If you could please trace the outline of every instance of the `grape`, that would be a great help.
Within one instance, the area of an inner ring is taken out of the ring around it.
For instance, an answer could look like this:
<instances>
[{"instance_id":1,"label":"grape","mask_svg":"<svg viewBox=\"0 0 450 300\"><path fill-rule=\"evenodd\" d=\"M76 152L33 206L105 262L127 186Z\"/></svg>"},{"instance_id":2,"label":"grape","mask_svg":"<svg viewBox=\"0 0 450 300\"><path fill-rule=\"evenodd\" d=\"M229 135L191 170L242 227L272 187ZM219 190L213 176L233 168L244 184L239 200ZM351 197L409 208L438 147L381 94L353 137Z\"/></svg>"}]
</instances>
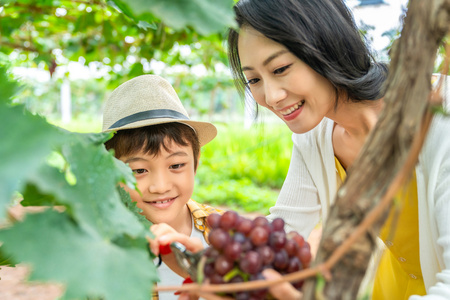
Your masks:
<instances>
[{"instance_id":1,"label":"grape","mask_svg":"<svg viewBox=\"0 0 450 300\"><path fill-rule=\"evenodd\" d=\"M221 253L218 250L212 247L208 247L205 251L204 255L207 257L214 258L215 258Z\"/></svg>"},{"instance_id":2,"label":"grape","mask_svg":"<svg viewBox=\"0 0 450 300\"><path fill-rule=\"evenodd\" d=\"M211 229L214 229L219 227L220 225L221 215L217 213L211 213L206 219L207 222Z\"/></svg>"},{"instance_id":3,"label":"grape","mask_svg":"<svg viewBox=\"0 0 450 300\"><path fill-rule=\"evenodd\" d=\"M233 241L237 241L235 242L242 244L246 241L247 241L247 238L240 232L235 232L237 233L234 233L233 237Z\"/></svg>"},{"instance_id":4,"label":"grape","mask_svg":"<svg viewBox=\"0 0 450 300\"><path fill-rule=\"evenodd\" d=\"M232 261L236 260L239 258L242 251L242 245L235 241L234 241L230 243L225 247L224 253L227 258Z\"/></svg>"},{"instance_id":5,"label":"grape","mask_svg":"<svg viewBox=\"0 0 450 300\"><path fill-rule=\"evenodd\" d=\"M301 235L294 231L292 231L287 234L287 236L288 238L295 241L301 249L305 243L305 241L304 239Z\"/></svg>"},{"instance_id":6,"label":"grape","mask_svg":"<svg viewBox=\"0 0 450 300\"><path fill-rule=\"evenodd\" d=\"M263 227L269 224L269 222L266 218L260 216L256 217L253 221L253 225L256 226L254 227L259 226Z\"/></svg>"},{"instance_id":7,"label":"grape","mask_svg":"<svg viewBox=\"0 0 450 300\"><path fill-rule=\"evenodd\" d=\"M298 252L299 248L298 244L294 241L290 239L286 239L286 242L284 247L290 258L291 257L296 256Z\"/></svg>"},{"instance_id":8,"label":"grape","mask_svg":"<svg viewBox=\"0 0 450 300\"><path fill-rule=\"evenodd\" d=\"M207 277L211 277L215 272L215 263L213 262L209 262L211 263L206 263L204 267L204 275Z\"/></svg>"},{"instance_id":9,"label":"grape","mask_svg":"<svg viewBox=\"0 0 450 300\"><path fill-rule=\"evenodd\" d=\"M266 228L262 227L256 227L250 231L249 237L254 246L258 246L266 244L268 242L269 234L269 233Z\"/></svg>"},{"instance_id":10,"label":"grape","mask_svg":"<svg viewBox=\"0 0 450 300\"><path fill-rule=\"evenodd\" d=\"M283 219L281 218L276 218L272 221L273 231L284 231L284 227L285 223Z\"/></svg>"},{"instance_id":11,"label":"grape","mask_svg":"<svg viewBox=\"0 0 450 300\"><path fill-rule=\"evenodd\" d=\"M234 266L233 261L230 260L224 256L219 256L216 260L214 266L216 273L223 276L224 275L230 271L233 267Z\"/></svg>"},{"instance_id":12,"label":"grape","mask_svg":"<svg viewBox=\"0 0 450 300\"><path fill-rule=\"evenodd\" d=\"M303 265L303 266L308 267L310 262L312 258L311 251L310 253L310 248L305 246L301 248L298 253L298 257ZM308 245L306 242L305 245Z\"/></svg>"},{"instance_id":13,"label":"grape","mask_svg":"<svg viewBox=\"0 0 450 300\"><path fill-rule=\"evenodd\" d=\"M264 265L271 265L274 259L274 252L270 246L266 245L262 246L257 248L257 252L259 253L261 258Z\"/></svg>"},{"instance_id":14,"label":"grape","mask_svg":"<svg viewBox=\"0 0 450 300\"><path fill-rule=\"evenodd\" d=\"M207 221L212 230L208 236L210 247L206 249L204 256L206 260L202 271L205 279L209 279L212 284L237 283L252 280L263 280L262 271L267 268L271 268L283 274L293 273L308 267L312 258L310 246L300 234L296 232L286 233L284 229L285 223L283 219L277 218L270 222L265 217L258 217L253 220L240 216L236 212L230 211L222 215L216 214L208 216ZM219 295L237 299L265 299L270 296L267 289L254 290L223 293ZM294 288L301 289L303 281L293 283Z\"/></svg>"},{"instance_id":15,"label":"grape","mask_svg":"<svg viewBox=\"0 0 450 300\"><path fill-rule=\"evenodd\" d=\"M242 218L240 222L236 227L237 231L245 235L249 234L253 227L253 223L250 219Z\"/></svg>"},{"instance_id":16,"label":"grape","mask_svg":"<svg viewBox=\"0 0 450 300\"><path fill-rule=\"evenodd\" d=\"M284 231L275 231L271 233L270 238L270 244L274 249L279 250L283 248L284 248L286 241L286 235Z\"/></svg>"},{"instance_id":17,"label":"grape","mask_svg":"<svg viewBox=\"0 0 450 300\"><path fill-rule=\"evenodd\" d=\"M288 273L292 273L300 270L301 268L302 270L302 264L299 258L295 256L290 258L288 263L287 270Z\"/></svg>"},{"instance_id":18,"label":"grape","mask_svg":"<svg viewBox=\"0 0 450 300\"><path fill-rule=\"evenodd\" d=\"M221 228L216 228L211 231L209 235L209 241L212 246L218 250L219 250L223 249L230 239L230 237L227 231L226 231Z\"/></svg>"},{"instance_id":19,"label":"grape","mask_svg":"<svg viewBox=\"0 0 450 300\"><path fill-rule=\"evenodd\" d=\"M260 256L257 252L253 251L248 251L239 263L239 266L241 270L247 273L252 274L259 272L262 266L262 261Z\"/></svg>"},{"instance_id":20,"label":"grape","mask_svg":"<svg viewBox=\"0 0 450 300\"><path fill-rule=\"evenodd\" d=\"M211 283L214 284L222 284L224 283L223 276L216 273L215 273L209 277Z\"/></svg>"},{"instance_id":21,"label":"grape","mask_svg":"<svg viewBox=\"0 0 450 300\"><path fill-rule=\"evenodd\" d=\"M225 230L229 230L234 228L236 223L237 222L239 217L237 213L233 211L227 211L221 216L220 223L220 227L224 229Z\"/></svg>"},{"instance_id":22,"label":"grape","mask_svg":"<svg viewBox=\"0 0 450 300\"><path fill-rule=\"evenodd\" d=\"M242 276L241 275L238 275L234 276L234 277L230 279L229 283L237 283L244 282L244 280Z\"/></svg>"},{"instance_id":23,"label":"grape","mask_svg":"<svg viewBox=\"0 0 450 300\"><path fill-rule=\"evenodd\" d=\"M259 299L266 299L266 297L268 293L268 289L260 289L256 290L252 290L250 293L250 297L252 298ZM255 274L250 276L250 281L257 280L265 280L265 277L260 273Z\"/></svg>"},{"instance_id":24,"label":"grape","mask_svg":"<svg viewBox=\"0 0 450 300\"><path fill-rule=\"evenodd\" d=\"M249 292L245 291L240 291L242 292L237 292L235 296L235 299L238 300L248 300L250 296Z\"/></svg>"},{"instance_id":25,"label":"grape","mask_svg":"<svg viewBox=\"0 0 450 300\"><path fill-rule=\"evenodd\" d=\"M283 270L287 268L289 261L289 257L287 253L284 249L281 249L281 250L275 253L274 258L273 264L276 269L279 270Z\"/></svg>"},{"instance_id":26,"label":"grape","mask_svg":"<svg viewBox=\"0 0 450 300\"><path fill-rule=\"evenodd\" d=\"M253 245L251 241L250 240L246 240L243 244L242 242L242 251L245 252L249 251L253 249Z\"/></svg>"}]
</instances>

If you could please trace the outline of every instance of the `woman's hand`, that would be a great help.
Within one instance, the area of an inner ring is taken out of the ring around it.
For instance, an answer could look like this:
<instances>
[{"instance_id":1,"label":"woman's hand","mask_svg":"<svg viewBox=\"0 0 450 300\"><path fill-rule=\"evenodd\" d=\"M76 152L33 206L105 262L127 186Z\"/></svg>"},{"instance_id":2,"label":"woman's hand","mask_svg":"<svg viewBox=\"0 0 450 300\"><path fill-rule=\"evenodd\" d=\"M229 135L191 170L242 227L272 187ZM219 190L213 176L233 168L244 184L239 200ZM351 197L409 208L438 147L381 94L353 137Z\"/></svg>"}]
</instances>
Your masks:
<instances>
[{"instance_id":1,"label":"woman's hand","mask_svg":"<svg viewBox=\"0 0 450 300\"><path fill-rule=\"evenodd\" d=\"M284 300L298 300L302 299L302 293L297 290L288 282L282 282L282 283L271 286L269 289L270 294L277 299ZM282 277L282 275L272 269L267 269L262 272L264 277L268 280L274 280L278 279Z\"/></svg>"},{"instance_id":2,"label":"woman's hand","mask_svg":"<svg viewBox=\"0 0 450 300\"><path fill-rule=\"evenodd\" d=\"M150 229L155 236L154 239L147 238L150 244L150 248L152 252L156 255L160 255L160 246L163 248L169 245L173 242L179 242L185 246L188 251L194 252L198 252L204 248L202 243L199 238L192 238L184 234L178 232L166 223L159 223L151 226Z\"/></svg>"}]
</instances>

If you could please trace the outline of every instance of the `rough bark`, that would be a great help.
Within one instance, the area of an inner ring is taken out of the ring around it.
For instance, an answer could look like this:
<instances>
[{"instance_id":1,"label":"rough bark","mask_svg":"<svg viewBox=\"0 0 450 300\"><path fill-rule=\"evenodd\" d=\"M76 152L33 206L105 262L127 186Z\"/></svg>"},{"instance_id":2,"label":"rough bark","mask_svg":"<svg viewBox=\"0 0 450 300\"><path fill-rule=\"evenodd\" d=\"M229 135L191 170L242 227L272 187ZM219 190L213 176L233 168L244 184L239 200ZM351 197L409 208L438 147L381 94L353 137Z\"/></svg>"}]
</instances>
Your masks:
<instances>
[{"instance_id":1,"label":"rough bark","mask_svg":"<svg viewBox=\"0 0 450 300\"><path fill-rule=\"evenodd\" d=\"M349 171L347 179L339 191L325 226L322 238L314 265L324 263L333 252L354 230L383 197L406 160L414 137L419 132L428 104L427 100L431 89L431 77L437 50L445 35L450 30L450 0L410 0L408 11L400 38L395 43L391 52L390 70L385 98L386 105L375 128L370 135L360 154ZM366 234L357 241L345 255L331 270L331 280L327 281L321 293L327 299L356 299L360 284L365 274L371 254L375 247L375 239L387 215L387 211ZM316 279L310 279L304 284L304 299L319 299L316 293Z\"/></svg>"}]
</instances>

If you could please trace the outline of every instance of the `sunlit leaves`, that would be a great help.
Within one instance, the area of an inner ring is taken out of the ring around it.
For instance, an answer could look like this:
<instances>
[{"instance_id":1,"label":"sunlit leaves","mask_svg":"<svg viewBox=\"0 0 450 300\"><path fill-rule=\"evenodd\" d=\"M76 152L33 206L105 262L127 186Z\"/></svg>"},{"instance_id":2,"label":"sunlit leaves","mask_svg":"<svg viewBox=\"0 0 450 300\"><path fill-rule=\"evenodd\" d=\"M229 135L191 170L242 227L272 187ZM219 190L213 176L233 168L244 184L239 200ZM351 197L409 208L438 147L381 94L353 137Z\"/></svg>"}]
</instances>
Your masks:
<instances>
[{"instance_id":1,"label":"sunlit leaves","mask_svg":"<svg viewBox=\"0 0 450 300\"><path fill-rule=\"evenodd\" d=\"M208 35L212 33L222 32L228 27L235 26L232 8L234 0L167 0L163 1L157 0L113 0L119 8L123 9L125 13L131 16L137 20L145 20L150 16L154 15L158 17L170 27L179 30L191 25L195 30L204 35Z\"/></svg>"},{"instance_id":2,"label":"sunlit leaves","mask_svg":"<svg viewBox=\"0 0 450 300\"><path fill-rule=\"evenodd\" d=\"M92 62L97 62L107 66L113 81L121 77L133 77L144 72L152 72L148 68L144 70L144 64L154 59L164 61L169 67L178 64L190 63L174 52L174 45L189 45L197 58L196 63L204 63L208 68L216 62L224 60L223 38L227 28L235 23L232 8L233 0L129 0L105 1L99 0L84 2L41 0L20 0L8 2L0 13L0 51L8 55L14 51L13 60L17 65L31 67L52 68L55 61L58 66L64 65L71 61L82 61L87 65ZM122 66L119 72L114 68L118 65ZM132 61L128 61L129 56L133 57ZM113 85L118 85L117 80Z\"/></svg>"}]
</instances>

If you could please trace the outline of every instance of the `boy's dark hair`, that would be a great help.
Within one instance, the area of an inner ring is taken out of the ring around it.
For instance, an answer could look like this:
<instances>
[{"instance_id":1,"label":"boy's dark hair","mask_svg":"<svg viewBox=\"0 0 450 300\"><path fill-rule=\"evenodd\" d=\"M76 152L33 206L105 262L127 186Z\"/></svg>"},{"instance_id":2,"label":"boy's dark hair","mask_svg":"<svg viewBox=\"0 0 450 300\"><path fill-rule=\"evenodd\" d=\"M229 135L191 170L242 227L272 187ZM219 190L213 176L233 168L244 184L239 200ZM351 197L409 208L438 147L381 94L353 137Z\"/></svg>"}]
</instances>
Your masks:
<instances>
[{"instance_id":1,"label":"boy's dark hair","mask_svg":"<svg viewBox=\"0 0 450 300\"><path fill-rule=\"evenodd\" d=\"M167 142L173 142L181 146L186 146L191 145L193 151L194 161L194 168L197 169L200 150L200 145L198 137L195 131L187 125L173 122L175 123L167 123L148 126L132 129L119 130L111 139L104 143L107 150L114 149L114 154L116 158L142 151L151 155L159 155L162 146L167 151L169 150L167 146Z\"/></svg>"},{"instance_id":2,"label":"boy's dark hair","mask_svg":"<svg viewBox=\"0 0 450 300\"><path fill-rule=\"evenodd\" d=\"M291 52L322 76L329 80L334 87L337 95L343 92L353 101L370 100L376 100L383 96L384 91L383 87L388 71L387 65L375 61L360 33L349 10L342 0L240 0L234 7L239 28L250 26L258 31L268 38L283 45ZM238 31L230 28L228 36L228 55L233 75L239 90L243 93L246 87L245 78L242 72L238 49Z\"/></svg>"}]
</instances>

